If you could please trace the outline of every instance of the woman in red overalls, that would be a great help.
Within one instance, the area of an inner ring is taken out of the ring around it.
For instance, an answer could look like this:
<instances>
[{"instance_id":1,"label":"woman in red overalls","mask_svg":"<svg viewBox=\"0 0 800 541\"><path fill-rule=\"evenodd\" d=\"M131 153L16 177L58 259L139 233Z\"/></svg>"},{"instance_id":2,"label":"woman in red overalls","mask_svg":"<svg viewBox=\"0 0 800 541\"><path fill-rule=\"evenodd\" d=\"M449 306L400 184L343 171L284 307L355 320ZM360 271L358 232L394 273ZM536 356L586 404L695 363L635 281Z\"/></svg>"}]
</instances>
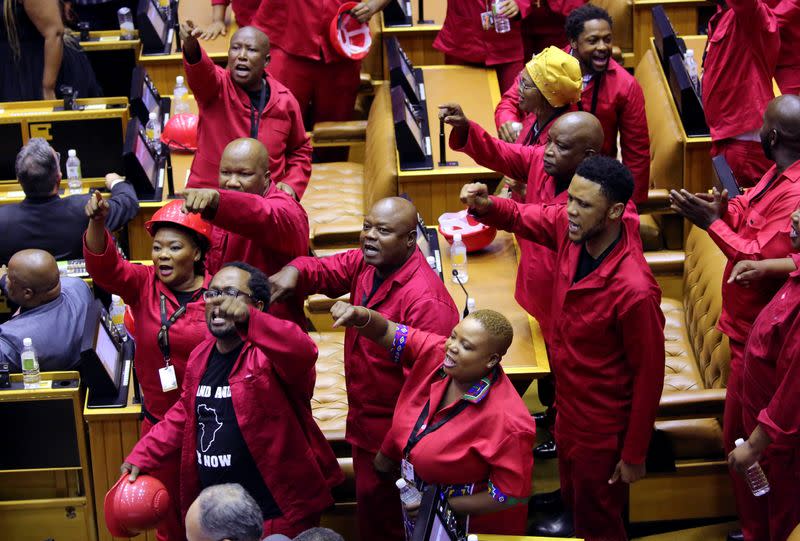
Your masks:
<instances>
[{"instance_id":1,"label":"woman in red overalls","mask_svg":"<svg viewBox=\"0 0 800 541\"><path fill-rule=\"evenodd\" d=\"M135 321L134 339L136 346L134 366L143 394L141 436L145 435L153 425L161 420L169 408L179 399L186 363L190 353L204 338L207 332L202 295L210 280L202 264L210 242L211 225L195 214L184 214L181 210L183 201L173 200L156 212L144 226L153 237L152 266L134 264L124 259L117 250L113 239L105 227L109 204L98 195L87 203L86 212L90 219L84 241L84 255L87 271L98 286L121 297L130 308ZM158 540L178 541L185 538L182 521L176 508L158 528ZM159 470L151 473L164 483L170 493L177 497L179 463L177 454L173 460L166 461Z\"/></svg>"}]
</instances>

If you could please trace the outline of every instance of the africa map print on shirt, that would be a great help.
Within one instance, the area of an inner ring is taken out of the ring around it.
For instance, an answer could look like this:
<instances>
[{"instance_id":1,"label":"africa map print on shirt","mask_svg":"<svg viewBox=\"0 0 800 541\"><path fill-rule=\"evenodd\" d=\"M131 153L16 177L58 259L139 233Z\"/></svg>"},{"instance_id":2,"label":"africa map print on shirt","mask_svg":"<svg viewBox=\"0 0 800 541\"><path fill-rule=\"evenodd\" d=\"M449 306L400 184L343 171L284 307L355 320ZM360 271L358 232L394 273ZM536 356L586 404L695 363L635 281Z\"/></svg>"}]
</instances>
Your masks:
<instances>
[{"instance_id":1,"label":"africa map print on shirt","mask_svg":"<svg viewBox=\"0 0 800 541\"><path fill-rule=\"evenodd\" d=\"M223 435L219 432L223 429L227 417L230 423L230 417L226 414L226 406L230 408L230 387L226 385L220 386L200 385L197 390L196 397L203 400L197 400L197 424L198 438L196 451L198 464L206 468L226 468L231 466L231 456L230 452L220 454L213 452L223 450L230 451L229 445L222 445L218 437Z\"/></svg>"}]
</instances>

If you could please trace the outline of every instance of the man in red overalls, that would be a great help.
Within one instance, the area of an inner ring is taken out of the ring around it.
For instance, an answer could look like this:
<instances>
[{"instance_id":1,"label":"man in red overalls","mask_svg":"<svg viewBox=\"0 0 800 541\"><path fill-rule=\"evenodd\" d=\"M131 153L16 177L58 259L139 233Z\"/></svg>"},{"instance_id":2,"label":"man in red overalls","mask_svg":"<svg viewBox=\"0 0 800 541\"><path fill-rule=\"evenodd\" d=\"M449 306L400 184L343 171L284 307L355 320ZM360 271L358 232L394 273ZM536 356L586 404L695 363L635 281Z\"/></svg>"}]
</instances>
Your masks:
<instances>
[{"instance_id":1,"label":"man in red overalls","mask_svg":"<svg viewBox=\"0 0 800 541\"><path fill-rule=\"evenodd\" d=\"M311 124L323 121L342 121L351 119L360 82L360 62L346 58L336 52L329 38L329 28L341 5L348 0L262 0L252 20L252 24L266 33L272 43L272 60L268 68L270 74L287 86L298 100L303 117ZM358 4L352 11L360 22L367 22L374 14L383 9L389 0L368 0Z\"/></svg>"},{"instance_id":2,"label":"man in red overalls","mask_svg":"<svg viewBox=\"0 0 800 541\"><path fill-rule=\"evenodd\" d=\"M715 0L718 9L709 22L707 43L703 61L702 98L705 115L712 139L711 156L724 155L740 186L753 187L772 163L763 153L759 144L759 129L766 106L774 96L772 80L775 73L780 44L778 22L772 11L762 0Z\"/></svg>"},{"instance_id":3,"label":"man in red overalls","mask_svg":"<svg viewBox=\"0 0 800 541\"><path fill-rule=\"evenodd\" d=\"M461 197L477 220L535 241L557 252L552 311L554 324L551 366L555 372L559 407L555 424L562 495L566 510L573 515L574 534L589 541L623 541L627 539L622 515L628 498L628 485L645 475L645 459L663 386L665 355L663 344L664 316L660 308L660 290L644 258L639 240L637 216L625 210L634 188L630 171L617 161L604 156L593 156L581 162L568 188L568 205L519 204L509 200L489 196L485 184L476 183L463 186ZM533 535L563 536L561 520L538 524Z\"/></svg>"},{"instance_id":4,"label":"man in red overalls","mask_svg":"<svg viewBox=\"0 0 800 541\"><path fill-rule=\"evenodd\" d=\"M729 337L731 360L723 423L723 442L727 453L733 451L735 439L748 436L742 424L742 368L745 345L755 319L785 280L779 277L762 280L758 287L747 288L729 279L735 264L743 260L758 260L785 257L793 251L789 237L790 225L786 219L800 204L800 145L797 138L800 133L800 96L786 95L774 99L767 107L760 134L763 151L775 163L763 176L755 187L729 201L727 192L720 193L715 189L713 195L671 191L673 208L696 225L706 230L728 259L722 287L722 311L718 326ZM757 503L740 477L735 475L732 479L745 541L757 539Z\"/></svg>"},{"instance_id":5,"label":"man in red overalls","mask_svg":"<svg viewBox=\"0 0 800 541\"><path fill-rule=\"evenodd\" d=\"M575 9L585 4L585 0L537 0L531 6L529 14L522 22L522 35L525 58L529 58L548 46L554 46L562 48L568 43L564 28L566 17Z\"/></svg>"},{"instance_id":6,"label":"man in red overalls","mask_svg":"<svg viewBox=\"0 0 800 541\"><path fill-rule=\"evenodd\" d=\"M602 8L592 5L586 5L575 9L566 19L566 31L570 44L567 50L580 61L584 82L580 102L572 108L590 112L598 117L603 127L604 136L603 155L617 157L617 140L619 136L623 164L627 165L634 176L635 187L633 201L638 204L647 200L650 168L649 137L643 92L636 79L611 57L612 45L612 24L610 15ZM513 142L508 128L513 121L524 124L520 134L526 133L526 127L538 119L519 110L520 95L518 85L513 85L503 96L495 111L495 121L502 138L508 142Z\"/></svg>"},{"instance_id":7,"label":"man in red overalls","mask_svg":"<svg viewBox=\"0 0 800 541\"><path fill-rule=\"evenodd\" d=\"M393 197L379 200L365 217L360 250L350 250L325 258L300 257L270 278L274 301L292 295L300 297L319 292L335 299L349 291L351 304L376 310L393 321L402 321L421 329L446 335L458 321L458 311L440 277L433 272L416 244L417 211L413 204L403 198ZM352 446L360 537L362 541L399 541L403 539L402 521L395 479L380 476L372 464L389 431L396 402L410 368L397 362L384 350L371 343L354 329L347 329L345 336L345 373L348 397L347 440Z\"/></svg>"},{"instance_id":8,"label":"man in red overalls","mask_svg":"<svg viewBox=\"0 0 800 541\"><path fill-rule=\"evenodd\" d=\"M800 470L800 334L800 255L795 253L790 258L755 261L740 261L733 269L730 280L758 288L759 279L770 276L789 276L788 280L759 315L754 324L746 345L742 391L744 430L750 434L744 445L738 447L729 454L729 464L742 476L757 460L763 469L770 485L769 493L758 498L753 503L758 514L758 529L753 539L785 540L800 521L800 488L797 483ZM794 249L800 249L800 211L795 211L792 216Z\"/></svg>"}]
</instances>

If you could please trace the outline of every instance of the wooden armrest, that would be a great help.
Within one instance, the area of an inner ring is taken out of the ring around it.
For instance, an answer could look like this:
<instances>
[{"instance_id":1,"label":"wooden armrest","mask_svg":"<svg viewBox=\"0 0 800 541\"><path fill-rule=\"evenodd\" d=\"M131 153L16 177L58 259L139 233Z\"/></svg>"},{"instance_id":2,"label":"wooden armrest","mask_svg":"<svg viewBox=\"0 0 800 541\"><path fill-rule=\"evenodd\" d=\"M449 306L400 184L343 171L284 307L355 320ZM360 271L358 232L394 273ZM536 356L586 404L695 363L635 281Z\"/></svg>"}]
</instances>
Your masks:
<instances>
[{"instance_id":1,"label":"wooden armrest","mask_svg":"<svg viewBox=\"0 0 800 541\"><path fill-rule=\"evenodd\" d=\"M657 211L662 211L670 208L669 190L661 188L657 188L648 190L648 197L646 201L637 205L637 208L640 213L645 213Z\"/></svg>"},{"instance_id":2,"label":"wooden armrest","mask_svg":"<svg viewBox=\"0 0 800 541\"><path fill-rule=\"evenodd\" d=\"M723 412L726 393L726 389L705 389L699 390L667 392L663 393L659 404L658 419L668 418L672 419L681 418L698 418L722 416Z\"/></svg>"},{"instance_id":3,"label":"wooden armrest","mask_svg":"<svg viewBox=\"0 0 800 541\"><path fill-rule=\"evenodd\" d=\"M347 141L352 142L364 141L366 136L367 120L355 120L357 121L337 122L319 122L315 124L311 135L312 143L333 142Z\"/></svg>"},{"instance_id":4,"label":"wooden armrest","mask_svg":"<svg viewBox=\"0 0 800 541\"><path fill-rule=\"evenodd\" d=\"M667 274L682 274L685 260L685 252L674 250L658 250L645 252L644 253L646 261L654 274L660 275Z\"/></svg>"}]
</instances>

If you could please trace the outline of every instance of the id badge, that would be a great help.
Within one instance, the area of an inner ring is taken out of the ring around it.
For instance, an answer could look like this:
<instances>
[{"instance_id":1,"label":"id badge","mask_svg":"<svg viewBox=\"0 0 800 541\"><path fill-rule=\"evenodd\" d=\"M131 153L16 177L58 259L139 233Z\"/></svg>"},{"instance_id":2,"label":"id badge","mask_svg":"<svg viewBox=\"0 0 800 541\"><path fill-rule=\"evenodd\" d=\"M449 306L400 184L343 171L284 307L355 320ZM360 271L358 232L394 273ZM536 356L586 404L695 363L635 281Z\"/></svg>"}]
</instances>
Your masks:
<instances>
[{"instance_id":1,"label":"id badge","mask_svg":"<svg viewBox=\"0 0 800 541\"><path fill-rule=\"evenodd\" d=\"M159 375L163 392L167 392L172 391L178 388L175 370L173 365L168 365L163 368L159 369Z\"/></svg>"},{"instance_id":2,"label":"id badge","mask_svg":"<svg viewBox=\"0 0 800 541\"><path fill-rule=\"evenodd\" d=\"M415 477L414 468L412 464L405 459L401 459L401 475L407 482L411 483L415 483Z\"/></svg>"},{"instance_id":3,"label":"id badge","mask_svg":"<svg viewBox=\"0 0 800 541\"><path fill-rule=\"evenodd\" d=\"M489 30L493 28L494 24L492 11L487 11L480 13L481 23L483 30Z\"/></svg>"}]
</instances>

